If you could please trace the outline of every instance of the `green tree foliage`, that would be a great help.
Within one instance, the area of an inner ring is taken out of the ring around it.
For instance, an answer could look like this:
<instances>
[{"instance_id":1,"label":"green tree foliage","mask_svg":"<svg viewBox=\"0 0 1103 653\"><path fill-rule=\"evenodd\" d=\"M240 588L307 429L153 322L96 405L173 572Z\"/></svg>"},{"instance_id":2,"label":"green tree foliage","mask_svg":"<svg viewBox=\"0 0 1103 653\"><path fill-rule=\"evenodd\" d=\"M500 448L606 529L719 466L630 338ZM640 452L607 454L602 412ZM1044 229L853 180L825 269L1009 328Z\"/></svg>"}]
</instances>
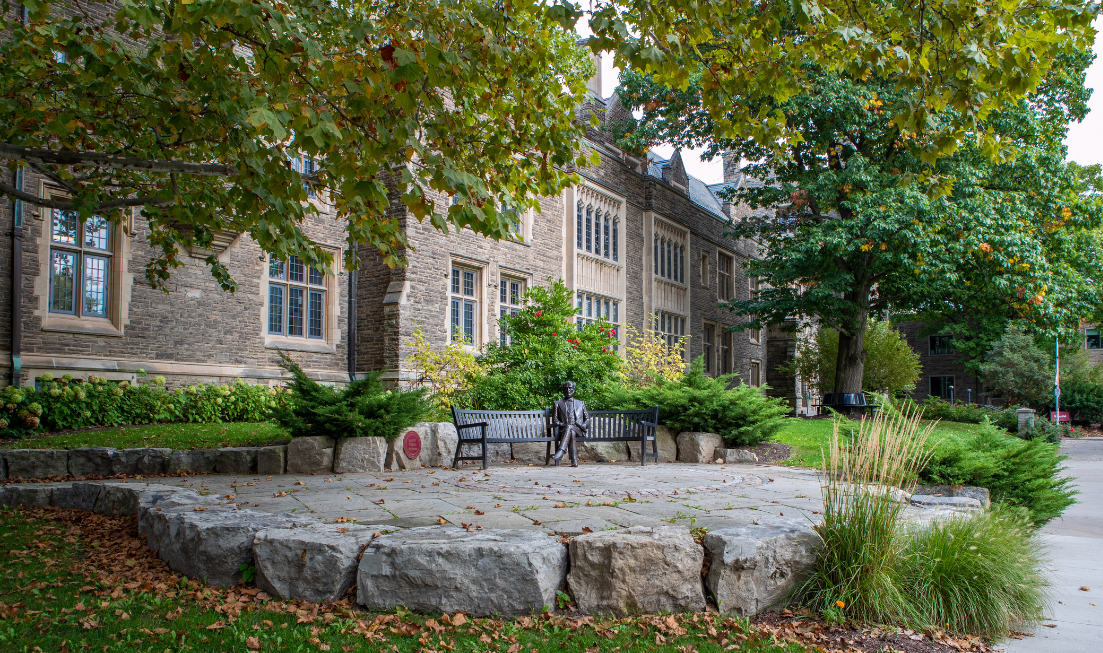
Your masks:
<instances>
[{"instance_id":1,"label":"green tree foliage","mask_svg":"<svg viewBox=\"0 0 1103 653\"><path fill-rule=\"evenodd\" d=\"M299 366L281 351L281 365L293 375L287 386L291 394L291 400L288 405L277 407L272 414L273 419L288 430L293 437L326 436L335 438L356 437L383 437L389 441L395 439L408 427L420 421L432 408L426 397L427 389L406 391L386 389L379 379L382 372L374 372L345 386L337 388L320 384L308 377Z\"/></svg>"},{"instance_id":2,"label":"green tree foliage","mask_svg":"<svg viewBox=\"0 0 1103 653\"><path fill-rule=\"evenodd\" d=\"M789 410L783 399L765 397L761 389L740 383L733 386L739 375L732 374L715 377L705 376L703 359L699 357L694 360L686 374L674 382L655 374L654 384L637 387L614 386L609 388L606 404L613 409L643 409L659 406L659 422L677 432L691 431L718 433L729 446L755 446L773 437L783 426Z\"/></svg>"},{"instance_id":3,"label":"green tree foliage","mask_svg":"<svg viewBox=\"0 0 1103 653\"><path fill-rule=\"evenodd\" d=\"M768 284L753 297L728 303L735 312L758 317L746 324L780 323L792 316L815 317L822 326L840 332L835 392L859 392L862 386L867 318L885 311L931 313L959 311L972 306L997 306L1043 332L1076 325L1103 304L1093 270L1101 254L1093 230L1103 223L1103 197L1085 190L1080 169L1064 162L1067 123L1086 115L1084 76L1091 54L1061 54L1042 84L1027 98L985 115L983 131L1015 151L1015 158L995 162L977 131L959 133L950 144L955 151L931 164L921 135L901 125L892 108L909 102L908 75L857 76L808 64L802 74L800 93L757 105L762 112L780 112L799 134L776 147L727 129L740 103L720 108L703 102L709 72L698 67L687 90L673 90L638 72L627 71L622 97L628 106L643 108L642 121L629 127L626 142L672 141L682 145L708 144L711 152L730 151L750 162L743 171L771 183L729 190L729 196L758 210L733 226L733 236L750 238L763 245L763 258L746 262L747 271ZM946 108L928 119L953 122L957 111Z\"/></svg>"},{"instance_id":4,"label":"green tree foliage","mask_svg":"<svg viewBox=\"0 0 1103 653\"><path fill-rule=\"evenodd\" d=\"M827 0L811 3L752 3L730 0L703 3L692 0L611 0L600 4L588 23L596 35L591 47L615 51L617 66L651 76L661 86L691 93L701 110L683 114L696 142L752 141L774 149L776 155L809 139L811 123L791 113L790 101L817 92L823 74L857 80L885 77L895 92L884 96L882 120L908 136L913 151L929 163L956 148L965 131L978 135L978 146L991 153L1009 146L999 133L988 130L990 113L1016 103L1033 91L1063 54L1091 48L1096 34L1091 24L1100 7L1084 0L1071 3L1050 0L1041 3L913 2L894 0L861 3ZM840 139L840 157L846 147ZM869 142L864 133L857 141Z\"/></svg>"},{"instance_id":5,"label":"green tree foliage","mask_svg":"<svg viewBox=\"0 0 1103 653\"><path fill-rule=\"evenodd\" d=\"M1037 406L1044 405L1053 394L1055 374L1051 356L1036 345L1034 337L1023 330L1019 325L1012 323L1007 328L1002 338L994 344L986 357L987 362L980 367L986 385L994 390L1011 403Z\"/></svg>"},{"instance_id":6,"label":"green tree foliage","mask_svg":"<svg viewBox=\"0 0 1103 653\"><path fill-rule=\"evenodd\" d=\"M595 407L609 386L616 382L620 364L615 348L617 344L616 327L601 319L580 329L576 327L576 309L573 292L560 279L545 287L532 287L523 298L524 306L517 315L503 317L500 322L508 338L508 344L492 343L479 361L482 372L472 377L465 396L454 401L458 406L497 410L535 410L548 407L562 396L560 387L566 380L576 383L576 397Z\"/></svg>"},{"instance_id":7,"label":"green tree foliage","mask_svg":"<svg viewBox=\"0 0 1103 653\"><path fill-rule=\"evenodd\" d=\"M26 0L27 21L14 4L4 0L0 28L0 158L43 175L69 195L67 200L41 198L35 189L0 183L0 193L42 206L79 211L83 220L96 212L119 222L123 212L140 206L159 253L147 266L147 278L157 287L179 265L176 244L208 245L214 233L243 231L281 260L297 253L308 264L323 268L332 255L300 230L322 201L348 222L345 267L356 269L356 244L376 248L390 266L404 263L405 232L399 220L386 213L396 195L416 217L443 231L467 227L493 238L507 238L518 211L536 207L536 196L554 195L576 178L563 170L587 160L577 149L584 125L576 123L576 97L582 95L592 63L575 47L575 34L548 20L543 2L519 0L505 4L483 0L427 0L410 4L378 0L193 0L117 0L104 17L70 0ZM206 262L225 288L236 287L228 269L211 256ZM429 190L453 196L454 202L433 201Z\"/></svg>"},{"instance_id":8,"label":"green tree foliage","mask_svg":"<svg viewBox=\"0 0 1103 653\"><path fill-rule=\"evenodd\" d=\"M920 367L918 354L912 350L903 334L896 330L891 322L871 318L867 327L865 345L867 354L863 370L862 390L894 396L914 390L919 377ZM838 332L831 329L818 329L810 339L801 342L798 346L799 357L793 362L794 371L803 379L816 379L816 385L821 393L832 392L835 386L835 369L837 361L839 338Z\"/></svg>"},{"instance_id":9,"label":"green tree foliage","mask_svg":"<svg viewBox=\"0 0 1103 653\"><path fill-rule=\"evenodd\" d=\"M1059 454L1059 445L1040 438L1025 440L1017 438L986 422L980 431L966 436L947 438L937 443L934 453L926 466L920 473L921 482L937 484L978 486L989 488L992 500L1027 509L1034 523L1041 524L1060 515L1066 508L1074 503L1073 479L1064 475L1061 463L1065 458Z\"/></svg>"}]
</instances>

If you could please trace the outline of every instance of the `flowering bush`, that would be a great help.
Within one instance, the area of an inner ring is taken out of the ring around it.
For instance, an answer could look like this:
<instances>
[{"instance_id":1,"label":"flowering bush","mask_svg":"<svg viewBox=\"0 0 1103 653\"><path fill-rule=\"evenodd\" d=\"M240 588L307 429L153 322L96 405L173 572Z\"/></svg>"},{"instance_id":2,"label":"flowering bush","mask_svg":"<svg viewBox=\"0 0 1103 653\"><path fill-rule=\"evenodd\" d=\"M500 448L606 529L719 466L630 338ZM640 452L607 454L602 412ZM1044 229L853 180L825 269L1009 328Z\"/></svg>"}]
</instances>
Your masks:
<instances>
[{"instance_id":1,"label":"flowering bush","mask_svg":"<svg viewBox=\"0 0 1103 653\"><path fill-rule=\"evenodd\" d=\"M483 374L483 369L474 353L465 348L461 343L449 341L441 351L434 350L419 328L414 333L413 352L408 359L413 366L416 376L413 384L415 388L427 388L429 399L438 413L442 413L446 415L456 396L461 396L470 388L471 380Z\"/></svg>"},{"instance_id":2,"label":"flowering bush","mask_svg":"<svg viewBox=\"0 0 1103 653\"><path fill-rule=\"evenodd\" d=\"M162 422L207 422L256 421L266 420L273 409L288 402L289 396L285 389L246 384L240 379L231 385L197 384L170 391L165 388L165 378L159 376L144 384L116 381L93 375L79 380L68 374L58 378L47 372L39 379L43 389L6 387L0 395L0 437L18 437L35 432Z\"/></svg>"},{"instance_id":3,"label":"flowering bush","mask_svg":"<svg viewBox=\"0 0 1103 653\"><path fill-rule=\"evenodd\" d=\"M629 325L625 325L625 355L620 371L621 382L627 387L640 387L653 385L660 378L666 381L676 381L682 377L687 367L682 353L685 349L686 336L679 337L676 347L668 346L664 335L652 330L639 331ZM657 318L653 313L649 319L652 324L657 323Z\"/></svg>"},{"instance_id":4,"label":"flowering bush","mask_svg":"<svg viewBox=\"0 0 1103 653\"><path fill-rule=\"evenodd\" d=\"M589 404L596 404L595 398L602 396L608 386L616 382L620 361L615 349L618 343L616 327L602 319L578 329L573 293L559 280L546 287L534 287L525 294L523 307L517 315L503 317L500 322L508 337L507 346L492 343L480 360L485 373L469 378L470 388L456 403L460 406L496 410L534 410L547 407L561 396L560 386L566 381L576 382L576 394Z\"/></svg>"}]
</instances>

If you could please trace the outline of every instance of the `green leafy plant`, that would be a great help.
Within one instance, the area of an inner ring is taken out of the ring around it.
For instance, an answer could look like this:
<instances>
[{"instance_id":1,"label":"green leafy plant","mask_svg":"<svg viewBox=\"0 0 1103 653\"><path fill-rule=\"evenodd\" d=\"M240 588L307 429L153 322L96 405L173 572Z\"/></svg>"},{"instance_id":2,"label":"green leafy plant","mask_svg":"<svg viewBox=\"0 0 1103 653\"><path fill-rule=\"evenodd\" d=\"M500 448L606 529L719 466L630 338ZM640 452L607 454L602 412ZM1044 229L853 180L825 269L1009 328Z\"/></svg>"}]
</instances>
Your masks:
<instances>
[{"instance_id":1,"label":"green leafy plant","mask_svg":"<svg viewBox=\"0 0 1103 653\"><path fill-rule=\"evenodd\" d=\"M989 423L984 423L979 431L974 434L948 437L938 442L930 459L918 474L923 483L981 486L989 489L993 500L1026 509L1035 524L1040 524L1060 515L1066 508L1075 502L1071 479L1063 476L1061 463L1065 458L1060 455L1058 446L1041 438L1026 440L1010 435Z\"/></svg>"},{"instance_id":2,"label":"green leafy plant","mask_svg":"<svg viewBox=\"0 0 1103 653\"><path fill-rule=\"evenodd\" d=\"M292 374L288 387L293 401L273 411L273 419L286 428L293 437L313 436L346 437L383 437L389 441L397 438L403 430L421 420L432 408L426 397L426 388L409 391L386 389L379 379L383 372L374 372L343 387L337 388L320 384L308 377L296 363L281 351L282 366Z\"/></svg>"},{"instance_id":3,"label":"green leafy plant","mask_svg":"<svg viewBox=\"0 0 1103 653\"><path fill-rule=\"evenodd\" d=\"M898 574L919 622L927 627L977 635L990 639L1007 637L1011 629L1038 623L1046 606L1044 567L1045 557L1040 543L1032 531L1030 516L1024 510L997 506L989 512L976 516L960 516L934 522L928 527L910 530L903 537Z\"/></svg>"},{"instance_id":4,"label":"green leafy plant","mask_svg":"<svg viewBox=\"0 0 1103 653\"><path fill-rule=\"evenodd\" d=\"M556 590L556 602L558 609L565 609L573 603L573 602L569 594L561 590Z\"/></svg>"},{"instance_id":5,"label":"green leafy plant","mask_svg":"<svg viewBox=\"0 0 1103 653\"><path fill-rule=\"evenodd\" d=\"M866 358L863 369L862 390L894 396L914 390L920 373L919 356L908 344L903 334L896 330L891 321L872 319L868 321L865 337ZM835 371L838 357L839 333L836 329L823 328L815 330L812 336L801 340L798 345L799 354L788 367L804 379L815 379L815 384L821 393L832 392L835 386Z\"/></svg>"},{"instance_id":6,"label":"green leafy plant","mask_svg":"<svg viewBox=\"0 0 1103 653\"><path fill-rule=\"evenodd\" d=\"M922 408L925 419L978 424L988 421L997 426L1011 432L1016 433L1018 428L1018 419L1016 413L1017 406L1011 406L1003 408L997 408L975 404L951 403L936 396L929 396L918 406ZM909 398L904 404L914 405Z\"/></svg>"},{"instance_id":7,"label":"green leafy plant","mask_svg":"<svg viewBox=\"0 0 1103 653\"><path fill-rule=\"evenodd\" d=\"M1038 406L1046 404L1053 392L1054 368L1050 355L1037 346L1034 337L1016 323L1010 323L1002 338L993 345L984 364L980 366L986 384L1005 398L1009 403Z\"/></svg>"},{"instance_id":8,"label":"green leafy plant","mask_svg":"<svg viewBox=\"0 0 1103 653\"><path fill-rule=\"evenodd\" d=\"M611 385L606 396L606 404L612 409L641 409L659 406L659 421L676 432L689 431L713 432L721 435L726 443L733 446L753 446L769 439L784 426L784 420L789 410L782 400L765 397L760 389L740 383L729 389L738 377L734 375L711 377L705 375L703 359L699 357L691 364L688 372L675 382L656 375L652 384L633 388Z\"/></svg>"},{"instance_id":9,"label":"green leafy plant","mask_svg":"<svg viewBox=\"0 0 1103 653\"><path fill-rule=\"evenodd\" d=\"M484 372L469 378L469 389L463 398L455 400L458 406L500 410L534 410L548 407L561 396L561 384L569 380L576 384L576 395L592 407L597 406L607 387L615 383L621 365L617 352L617 327L602 319L581 327L576 322L575 294L560 280L555 280L547 287L535 287L527 291L523 299L524 307L515 315L502 317L500 323L508 338L508 344L492 343L479 361Z\"/></svg>"},{"instance_id":10,"label":"green leafy plant","mask_svg":"<svg viewBox=\"0 0 1103 653\"><path fill-rule=\"evenodd\" d=\"M255 578L257 571L256 566L245 563L241 565L239 569L241 573L242 580L247 583L251 583Z\"/></svg>"}]
</instances>

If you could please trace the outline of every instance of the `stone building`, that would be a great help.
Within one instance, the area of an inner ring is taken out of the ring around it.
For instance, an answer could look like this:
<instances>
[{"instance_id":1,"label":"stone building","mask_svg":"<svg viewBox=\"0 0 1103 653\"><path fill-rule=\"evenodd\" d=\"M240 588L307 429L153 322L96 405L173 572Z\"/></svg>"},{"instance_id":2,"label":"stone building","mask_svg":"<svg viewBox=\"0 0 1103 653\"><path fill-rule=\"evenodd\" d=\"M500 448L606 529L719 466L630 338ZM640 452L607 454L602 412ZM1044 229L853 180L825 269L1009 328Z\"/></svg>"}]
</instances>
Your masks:
<instances>
[{"instance_id":1,"label":"stone building","mask_svg":"<svg viewBox=\"0 0 1103 653\"><path fill-rule=\"evenodd\" d=\"M6 237L0 240L0 305L12 307L0 321L0 372L7 383L15 369L25 385L46 372L131 380L140 371L167 376L172 384L240 379L271 384L281 378L277 348L289 352L314 379L338 383L380 368L397 383L411 378L408 359L415 330L420 329L435 347L461 337L478 347L499 338L498 317L516 308L525 289L560 278L577 294L580 322L603 316L615 323L687 338L686 360L704 354L709 374L735 372L753 386L766 382L767 346L763 332L727 330L740 319L717 305L727 297L747 298L754 284L743 275L741 262L756 255L753 245L724 236L729 223L742 209L721 203L716 194L726 184L755 183L741 176L734 161L725 162L725 183L709 186L686 173L681 157L635 156L616 147L607 129L592 129L585 141L601 157L598 165L577 171L582 181L556 196L540 198L540 209L522 216L515 241L495 242L466 230L445 235L409 215L394 194L391 211L404 222L410 244L408 268L387 268L374 251L361 250L362 269L354 274L341 270L344 225L334 218L325 197L313 198L321 213L302 229L332 251L336 263L331 271L310 270L297 260L273 261L246 234L220 233L213 250L240 285L234 295L222 291L203 264L208 251L181 252L185 267L174 270L167 293L152 288L143 273L151 254L147 223L136 214L118 225L94 218L82 225L72 213L20 204L4 201L0 214ZM629 116L615 95L606 101L592 91L579 110L596 112L606 127ZM27 173L24 187L60 197L43 179Z\"/></svg>"}]
</instances>

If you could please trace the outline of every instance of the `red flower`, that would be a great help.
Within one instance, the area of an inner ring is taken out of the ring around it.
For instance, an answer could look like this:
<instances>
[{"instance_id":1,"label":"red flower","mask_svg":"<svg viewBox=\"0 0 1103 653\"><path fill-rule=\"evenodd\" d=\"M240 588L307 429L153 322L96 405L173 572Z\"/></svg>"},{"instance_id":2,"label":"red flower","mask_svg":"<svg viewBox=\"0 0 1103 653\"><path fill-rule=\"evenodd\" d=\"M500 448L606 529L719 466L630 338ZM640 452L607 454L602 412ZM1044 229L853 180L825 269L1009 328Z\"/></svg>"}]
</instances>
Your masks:
<instances>
[{"instance_id":1,"label":"red flower","mask_svg":"<svg viewBox=\"0 0 1103 653\"><path fill-rule=\"evenodd\" d=\"M535 314L536 317L538 317L542 316L542 312L538 311L536 311Z\"/></svg>"},{"instance_id":2,"label":"red flower","mask_svg":"<svg viewBox=\"0 0 1103 653\"><path fill-rule=\"evenodd\" d=\"M558 333L554 332L550 335L555 336L557 336L557 334Z\"/></svg>"}]
</instances>

